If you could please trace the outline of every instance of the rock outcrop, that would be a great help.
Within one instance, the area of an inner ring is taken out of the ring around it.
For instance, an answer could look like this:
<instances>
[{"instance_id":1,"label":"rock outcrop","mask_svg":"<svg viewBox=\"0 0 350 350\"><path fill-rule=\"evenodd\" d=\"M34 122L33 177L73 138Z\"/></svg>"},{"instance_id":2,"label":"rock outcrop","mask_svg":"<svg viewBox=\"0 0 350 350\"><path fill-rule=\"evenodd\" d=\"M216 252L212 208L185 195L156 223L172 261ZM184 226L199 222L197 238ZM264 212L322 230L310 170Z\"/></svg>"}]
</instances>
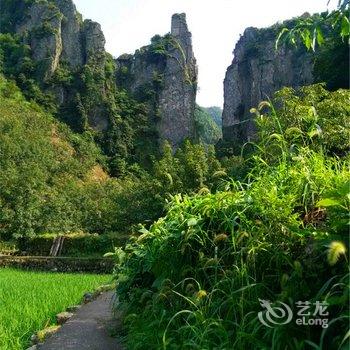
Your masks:
<instances>
[{"instance_id":1,"label":"rock outcrop","mask_svg":"<svg viewBox=\"0 0 350 350\"><path fill-rule=\"evenodd\" d=\"M56 5L63 16L61 23L61 36L63 44L63 48L61 58L61 60L66 62L73 68L75 68L83 65L86 60L84 57L83 37L82 28L83 22L82 17L77 11L75 6L71 0L56 0Z\"/></svg>"},{"instance_id":2,"label":"rock outcrop","mask_svg":"<svg viewBox=\"0 0 350 350\"><path fill-rule=\"evenodd\" d=\"M46 2L40 3L34 2L28 10L22 22L16 24L16 31L30 47L32 52L32 58L37 62L41 62L41 70L42 78L47 79L51 77L57 68L58 66L63 47L62 38L61 24L63 17L58 8Z\"/></svg>"},{"instance_id":3,"label":"rock outcrop","mask_svg":"<svg viewBox=\"0 0 350 350\"><path fill-rule=\"evenodd\" d=\"M82 16L78 13L72 0L55 0L51 2L45 1L35 2L27 9L22 21L16 25L16 32L22 36L24 41L30 46L33 59L40 63L47 63L42 65L43 78L48 79L54 74L60 62L65 64L74 69L78 68L86 64L91 57L95 55L101 55L104 51L105 40L103 33L99 24L88 20L83 21Z\"/></svg>"},{"instance_id":4,"label":"rock outcrop","mask_svg":"<svg viewBox=\"0 0 350 350\"><path fill-rule=\"evenodd\" d=\"M297 49L284 46L275 51L275 41L278 34L278 25L267 29L247 28L236 45L232 64L227 69L224 85L223 136L224 140L238 146L255 137L255 128L250 109L257 106L262 100L272 97L273 93L285 86L296 87L313 83L313 67L312 54L308 53L301 47Z\"/></svg>"},{"instance_id":5,"label":"rock outcrop","mask_svg":"<svg viewBox=\"0 0 350 350\"><path fill-rule=\"evenodd\" d=\"M156 36L152 39L151 44L136 51L134 55L123 55L117 59L117 84L127 88L137 100L146 101L150 108L150 119L156 126L159 137L159 141L168 140L175 150L185 138L194 138L195 133L194 114L197 84L197 68L192 46L192 38L187 26L185 14L176 14L172 16L171 33L163 37Z\"/></svg>"},{"instance_id":6,"label":"rock outcrop","mask_svg":"<svg viewBox=\"0 0 350 350\"><path fill-rule=\"evenodd\" d=\"M14 33L19 35L21 41L30 47L31 58L35 63L35 78L44 92L54 94L61 116L66 115L61 119L69 121L71 125L80 125L76 128L81 130L84 123L96 130L102 131L108 128L109 122L105 109L102 102L106 95L104 80L106 57L104 36L99 24L90 20L83 20L81 15L77 10L72 0L55 0L29 1L19 0L23 13L17 20L13 28ZM89 82L94 84L96 101L91 101L91 96L84 98L88 89L84 80L84 71L89 65ZM75 80L74 88L68 81L60 79L65 75Z\"/></svg>"},{"instance_id":7,"label":"rock outcrop","mask_svg":"<svg viewBox=\"0 0 350 350\"><path fill-rule=\"evenodd\" d=\"M151 44L136 51L134 55L123 55L115 61L105 50L105 39L100 25L90 20L84 20L78 12L72 0L16 0L15 6L8 1L3 9L5 26L0 31L8 33L22 46L26 56L20 57L17 64L20 74L8 78L17 79L22 86L33 84L41 96L36 96L40 104L43 99L55 114L74 129L81 132L93 129L111 157L116 153L122 153L126 157L135 154L136 145L147 143L152 149L151 154L158 152L163 140L168 140L175 150L187 138L193 138L195 134L195 120L194 116L197 81L197 67L192 48L192 38L187 26L185 14L176 14L172 17L171 32L163 37L157 35L152 39ZM122 89L126 90L129 104L139 104L138 112L120 104ZM26 61L30 69L22 69L22 61ZM33 92L28 90L28 97L33 99ZM16 16L10 17L14 11Z\"/></svg>"},{"instance_id":8,"label":"rock outcrop","mask_svg":"<svg viewBox=\"0 0 350 350\"><path fill-rule=\"evenodd\" d=\"M159 102L160 117L159 129L161 138L169 140L176 147L186 138L193 138L195 133L194 126L194 113L196 97L196 88L197 74L196 61L193 53L191 33L188 31L185 14L175 14L172 18L171 34L174 44L169 46L168 56L164 73L164 85L160 95Z\"/></svg>"}]
</instances>

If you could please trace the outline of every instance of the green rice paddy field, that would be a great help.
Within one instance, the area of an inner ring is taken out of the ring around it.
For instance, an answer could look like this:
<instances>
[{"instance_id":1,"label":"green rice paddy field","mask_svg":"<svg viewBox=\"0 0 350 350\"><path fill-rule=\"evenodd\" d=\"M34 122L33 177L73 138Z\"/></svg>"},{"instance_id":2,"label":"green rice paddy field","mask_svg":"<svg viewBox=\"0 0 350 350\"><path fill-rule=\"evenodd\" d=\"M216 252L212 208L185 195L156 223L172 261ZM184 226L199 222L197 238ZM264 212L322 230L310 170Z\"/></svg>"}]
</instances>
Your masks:
<instances>
[{"instance_id":1,"label":"green rice paddy field","mask_svg":"<svg viewBox=\"0 0 350 350\"><path fill-rule=\"evenodd\" d=\"M56 314L64 310L69 306L80 303L83 294L87 291L92 291L102 284L110 282L111 276L105 275L56 273L24 271L5 268L0 268L0 350L13 350L26 349L30 344L30 338L32 334L48 325L54 324Z\"/></svg>"}]
</instances>

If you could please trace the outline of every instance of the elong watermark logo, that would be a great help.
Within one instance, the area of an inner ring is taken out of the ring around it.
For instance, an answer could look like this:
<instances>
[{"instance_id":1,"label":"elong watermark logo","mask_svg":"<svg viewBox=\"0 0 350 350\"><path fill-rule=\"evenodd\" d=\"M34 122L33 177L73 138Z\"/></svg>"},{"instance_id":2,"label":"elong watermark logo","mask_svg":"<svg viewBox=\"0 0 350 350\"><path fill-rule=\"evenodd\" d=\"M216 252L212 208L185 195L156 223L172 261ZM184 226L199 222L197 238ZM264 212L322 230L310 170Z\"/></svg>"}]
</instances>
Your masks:
<instances>
[{"instance_id":1,"label":"elong watermark logo","mask_svg":"<svg viewBox=\"0 0 350 350\"><path fill-rule=\"evenodd\" d=\"M328 317L329 313L327 310L328 304L325 302L317 301L313 303L309 301L298 301L294 304L298 309L295 320L296 325L305 326L320 326L323 328L328 328ZM259 299L259 301L264 310L258 313L258 317L261 323L269 328L290 323L293 318L293 312L290 306L285 303L279 301L274 304L267 300Z\"/></svg>"}]
</instances>

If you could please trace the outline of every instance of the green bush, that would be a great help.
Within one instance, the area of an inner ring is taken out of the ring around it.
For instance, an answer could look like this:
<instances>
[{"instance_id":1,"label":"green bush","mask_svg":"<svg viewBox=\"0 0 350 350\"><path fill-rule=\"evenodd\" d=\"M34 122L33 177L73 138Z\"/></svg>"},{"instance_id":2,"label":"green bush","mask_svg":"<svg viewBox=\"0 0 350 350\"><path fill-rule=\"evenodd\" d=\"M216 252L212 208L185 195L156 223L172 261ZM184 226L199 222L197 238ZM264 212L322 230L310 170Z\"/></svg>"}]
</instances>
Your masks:
<instances>
[{"instance_id":1,"label":"green bush","mask_svg":"<svg viewBox=\"0 0 350 350\"><path fill-rule=\"evenodd\" d=\"M39 234L45 232L66 232L78 230L84 230L90 232L99 232L98 223L102 216L100 211L107 210L108 205L102 200L92 200L97 197L97 192L107 193L108 181L104 185L97 181L90 181L90 174L97 165L104 162L104 158L89 135L80 135L74 134L63 124L59 123L41 109L37 104L26 101L14 83L7 81L0 75L0 96L1 100L0 111L0 141L1 149L0 168L0 236L4 239L9 239L14 236ZM91 222L92 218L96 218L95 222Z\"/></svg>"},{"instance_id":2,"label":"green bush","mask_svg":"<svg viewBox=\"0 0 350 350\"><path fill-rule=\"evenodd\" d=\"M114 249L114 247L123 245L126 238L120 235L112 234L105 234L101 235L93 234L76 233L76 234L63 234L64 239L60 256L68 257L77 256L102 256L106 253ZM23 237L18 240L18 247L21 252L26 252L27 255L49 256L51 248L55 238L59 236L56 234L45 234L32 237Z\"/></svg>"},{"instance_id":3,"label":"green bush","mask_svg":"<svg viewBox=\"0 0 350 350\"><path fill-rule=\"evenodd\" d=\"M113 259L100 257L53 257L31 256L16 256L12 255L12 256L1 257L0 262L0 268L14 268L20 270L32 270L36 271L59 272L67 273L68 272L90 273L103 274L110 274L113 270L113 266L114 264Z\"/></svg>"},{"instance_id":4,"label":"green bush","mask_svg":"<svg viewBox=\"0 0 350 350\"><path fill-rule=\"evenodd\" d=\"M262 102L258 108L252 110L256 115L256 120L259 130L259 138L262 144L260 146L274 158L275 152L280 153L282 149L285 153L289 148L308 147L316 151L336 155L344 155L350 148L350 128L349 124L350 110L349 102L350 94L349 90L340 89L334 92L327 91L322 84L303 87L296 91L290 88L285 88L275 94L274 104L277 109L271 108L270 102Z\"/></svg>"},{"instance_id":5,"label":"green bush","mask_svg":"<svg viewBox=\"0 0 350 350\"><path fill-rule=\"evenodd\" d=\"M305 101L323 101L315 107L325 124L327 113L332 116L333 110L322 106L337 106L345 91L316 98L315 93L325 94L324 90L317 86L305 90L304 100L290 94L282 109L273 109L270 104L264 104L273 111L263 116L264 123L259 123L261 139L254 152L247 161L250 167L244 181L228 181L225 190L214 193L175 196L165 215L148 229L142 228L139 235L135 235L123 250L116 250L117 263L116 267L117 289L127 331L126 345L131 349L153 348L158 349L300 349L318 348L336 349L345 346L349 318L348 279L349 268L346 253L349 246L348 223L350 178L346 160L324 153L334 135L325 131L324 136L316 145L307 136L295 147L291 147L288 131L288 121L292 124L301 119L310 108ZM263 310L258 299L287 303L296 314L296 301L329 302L329 327L299 326L292 322L270 329L259 322L258 313ZM307 134L311 125L299 123L299 127ZM339 116L339 127L346 129L343 116ZM189 171L190 179L195 172Z\"/></svg>"},{"instance_id":6,"label":"green bush","mask_svg":"<svg viewBox=\"0 0 350 350\"><path fill-rule=\"evenodd\" d=\"M307 349L306 341L320 343L321 329L299 329L293 323L270 331L262 326L256 318L261 309L259 299L285 302L292 306L297 300L317 301L327 301L339 294L340 298L329 309L332 321L337 325L337 337L331 328L322 341L330 348L340 344L346 332L347 296L346 284L347 264L343 255L335 267L327 266L324 244L335 239L347 242L348 236L332 229L339 221L339 215L334 215L327 221L318 218L316 200L323 198L321 194L345 184L350 178L345 166L312 153L308 153L288 166L281 164L263 173L248 186L241 190L242 184L232 183L232 190L204 196L186 197L177 196L168 211L167 215L125 247L126 261L117 268L118 286L117 291L125 311L125 325L128 330L128 346L132 349L141 349L145 347L180 349L257 349L273 347L277 349L294 348Z\"/></svg>"}]
</instances>

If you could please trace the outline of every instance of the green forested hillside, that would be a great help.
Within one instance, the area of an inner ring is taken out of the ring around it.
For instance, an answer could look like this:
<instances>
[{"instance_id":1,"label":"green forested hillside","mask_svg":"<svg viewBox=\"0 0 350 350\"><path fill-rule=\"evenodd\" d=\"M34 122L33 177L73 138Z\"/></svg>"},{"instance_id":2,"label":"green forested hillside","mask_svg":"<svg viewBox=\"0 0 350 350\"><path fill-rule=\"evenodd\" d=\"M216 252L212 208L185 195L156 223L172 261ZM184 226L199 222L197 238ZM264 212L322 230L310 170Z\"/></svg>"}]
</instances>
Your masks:
<instances>
[{"instance_id":1,"label":"green forested hillside","mask_svg":"<svg viewBox=\"0 0 350 350\"><path fill-rule=\"evenodd\" d=\"M217 119L217 114L212 114L205 108L201 107L197 105L195 109L195 119L197 136L200 141L206 144L216 144L222 136L221 127L217 124L218 117ZM221 114L220 117L221 120Z\"/></svg>"},{"instance_id":2,"label":"green forested hillside","mask_svg":"<svg viewBox=\"0 0 350 350\"><path fill-rule=\"evenodd\" d=\"M82 197L94 195L88 188L92 183L91 175L97 167L103 171L104 158L101 153L88 134L78 135L72 133L66 125L59 123L34 102L27 102L13 82L6 81L2 75L0 81L0 95L1 99L0 110L0 145L1 155L0 159L1 169L0 176L1 238L9 238L13 235L26 234L31 234L50 231L57 232L82 228L87 213L83 213ZM90 208L92 214L94 209Z\"/></svg>"},{"instance_id":3,"label":"green forested hillside","mask_svg":"<svg viewBox=\"0 0 350 350\"><path fill-rule=\"evenodd\" d=\"M59 120L67 124L74 132L81 133L88 132L106 156L106 161L110 168L111 174L116 176L122 174L124 170L124 163L139 163L146 167L151 165L151 156L159 156L159 147L158 136L154 124L151 120L149 103L153 96L149 96L141 102L136 101L133 97L122 88L116 86L115 76L116 72L115 63L111 55L106 52L95 54L84 65L73 68L68 66L65 62L61 62L54 73L48 78L42 77L42 71L46 69L46 60L38 61L33 59L34 52L27 43L28 39L25 35L16 34L13 30L11 23L17 21L14 17L10 22L7 13L24 11L23 6L29 7L29 2L20 0L15 3L7 2L1 3L1 10L4 15L0 29L0 72L8 79L13 80L27 99L37 102L41 107ZM39 38L52 34L50 29L40 29L44 31ZM147 93L152 95L154 91L150 88Z\"/></svg>"},{"instance_id":4,"label":"green forested hillside","mask_svg":"<svg viewBox=\"0 0 350 350\"><path fill-rule=\"evenodd\" d=\"M0 193L1 217L0 233L3 239L24 235L31 235L43 233L61 233L81 230L89 233L122 232L130 232L133 225L149 220L153 220L162 215L166 202L170 195L180 192L188 193L205 187L214 187L218 179L213 175L222 168L212 148L207 149L202 145L191 145L188 141L174 156L169 145L165 145L163 155L158 161L154 160L148 172L138 165L125 162L118 164L121 172L118 178L109 177L110 170L105 156L95 142L90 132L73 133L68 126L58 121L36 103L27 101L15 84L0 76L0 129L1 170Z\"/></svg>"},{"instance_id":5,"label":"green forested hillside","mask_svg":"<svg viewBox=\"0 0 350 350\"><path fill-rule=\"evenodd\" d=\"M222 110L221 108L216 106L211 106L213 107L206 107L204 108L212 117L214 121L218 126L220 129L221 131L222 123Z\"/></svg>"}]
</instances>

